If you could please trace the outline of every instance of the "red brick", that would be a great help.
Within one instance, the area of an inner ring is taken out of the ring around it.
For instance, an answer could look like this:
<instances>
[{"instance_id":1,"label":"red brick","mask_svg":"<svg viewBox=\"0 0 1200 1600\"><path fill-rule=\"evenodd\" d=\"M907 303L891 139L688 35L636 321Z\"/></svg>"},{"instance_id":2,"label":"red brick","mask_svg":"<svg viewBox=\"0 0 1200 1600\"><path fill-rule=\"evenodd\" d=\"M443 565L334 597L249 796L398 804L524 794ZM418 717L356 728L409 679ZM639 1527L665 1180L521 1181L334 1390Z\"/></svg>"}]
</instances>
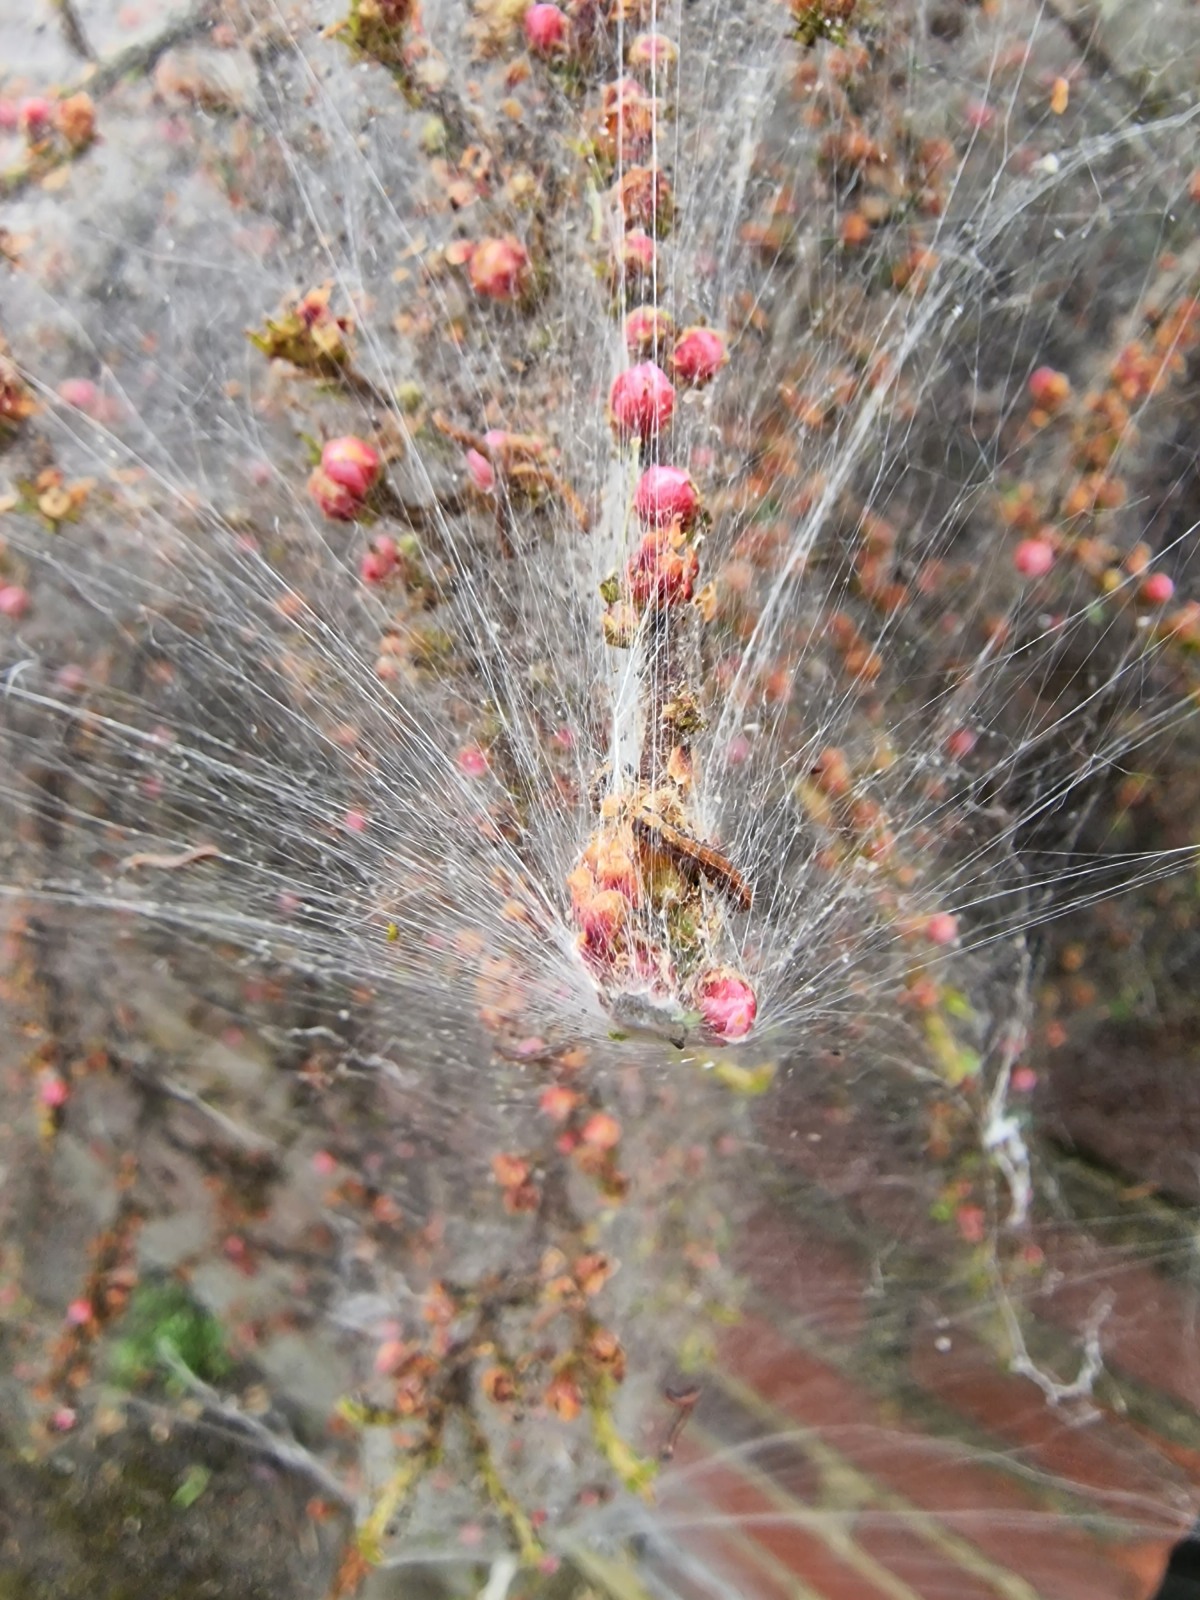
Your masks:
<instances>
[{"instance_id":1,"label":"red brick","mask_svg":"<svg viewBox=\"0 0 1200 1600\"><path fill-rule=\"evenodd\" d=\"M862 1097L847 1102L833 1078L822 1083L811 1098L794 1096L799 1102L789 1107L785 1096L794 1083L783 1083L784 1102L771 1098L769 1121L765 1115L759 1126L763 1141L783 1171L799 1172L855 1217L888 1238L902 1238L910 1251L929 1249L943 1253L957 1244L952 1230L932 1216L946 1174L929 1159L916 1117L903 1137L894 1116L895 1106L867 1104ZM791 1137L796 1126L807 1126L810 1136Z\"/></svg>"},{"instance_id":2,"label":"red brick","mask_svg":"<svg viewBox=\"0 0 1200 1600\"><path fill-rule=\"evenodd\" d=\"M1185 1405L1194 1415L1200 1407L1200 1359L1194 1334L1200 1303L1194 1293L1188 1293L1138 1260L1131 1260L1124 1249L1106 1247L1079 1234L1048 1232L1038 1237L1049 1268L1059 1275L1045 1292L1035 1296L1029 1306L1035 1315L1075 1334L1088 1326L1100 1297L1109 1294L1113 1306L1100 1331L1101 1348L1107 1364Z\"/></svg>"},{"instance_id":3,"label":"red brick","mask_svg":"<svg viewBox=\"0 0 1200 1600\"><path fill-rule=\"evenodd\" d=\"M818 1233L803 1216L789 1216L783 1209L765 1207L755 1214L741 1232L735 1266L778 1305L801 1316L824 1337L849 1345L859 1341L866 1324L866 1294L870 1281L866 1266L855 1254Z\"/></svg>"},{"instance_id":4,"label":"red brick","mask_svg":"<svg viewBox=\"0 0 1200 1600\"><path fill-rule=\"evenodd\" d=\"M752 1540L742 1538L711 1523L697 1519L677 1536L676 1542L685 1551L693 1572L697 1564L729 1584L736 1585L736 1592L754 1600L793 1600L792 1589L764 1561L757 1558ZM669 1577L671 1593L683 1600L711 1600L713 1589L688 1576L688 1565L681 1563L678 1567L661 1559L655 1563L655 1570Z\"/></svg>"},{"instance_id":5,"label":"red brick","mask_svg":"<svg viewBox=\"0 0 1200 1600\"><path fill-rule=\"evenodd\" d=\"M980 1465L968 1445L931 1439L915 1432L833 1368L784 1342L766 1323L747 1317L722 1346L722 1367L754 1389L775 1413L782 1412L800 1426L818 1430L827 1443L863 1472L941 1520L954 1533L970 1541L999 1567L1022 1577L1049 1600L1138 1600L1138 1592L1128 1573L1118 1569L1097 1541L1073 1529L1067 1517L1009 1474Z\"/></svg>"},{"instance_id":6,"label":"red brick","mask_svg":"<svg viewBox=\"0 0 1200 1600\"><path fill-rule=\"evenodd\" d=\"M787 1510L729 1463L705 1455L701 1435L692 1434L681 1440L678 1456L689 1469L677 1489L673 1484L674 1472L663 1480L660 1502L669 1526L671 1504L681 1500L694 1516L696 1496L703 1498L724 1517L735 1519L738 1530L826 1600L885 1600L885 1595L851 1565L838 1558L818 1535L788 1520ZM758 1600L760 1591L750 1589L745 1600ZM797 1511L809 1509L797 1505Z\"/></svg>"},{"instance_id":7,"label":"red brick","mask_svg":"<svg viewBox=\"0 0 1200 1600\"><path fill-rule=\"evenodd\" d=\"M855 1525L855 1543L922 1597L951 1597L955 1600L997 1600L1002 1591L962 1566L911 1529L902 1525L886 1513L880 1516L867 1511Z\"/></svg>"},{"instance_id":8,"label":"red brick","mask_svg":"<svg viewBox=\"0 0 1200 1600\"><path fill-rule=\"evenodd\" d=\"M1111 1518L1133 1518L1141 1534L1179 1538L1197 1514L1197 1488L1165 1454L1115 1417L1103 1414L1093 1423L1072 1422L1071 1413L1051 1406L1033 1381L997 1369L996 1355L967 1333L956 1329L945 1350L937 1350L933 1332L917 1333L911 1362L914 1378L938 1399L1003 1440L1020 1446L1019 1463L1056 1477L1072 1492L1091 1497Z\"/></svg>"}]
</instances>

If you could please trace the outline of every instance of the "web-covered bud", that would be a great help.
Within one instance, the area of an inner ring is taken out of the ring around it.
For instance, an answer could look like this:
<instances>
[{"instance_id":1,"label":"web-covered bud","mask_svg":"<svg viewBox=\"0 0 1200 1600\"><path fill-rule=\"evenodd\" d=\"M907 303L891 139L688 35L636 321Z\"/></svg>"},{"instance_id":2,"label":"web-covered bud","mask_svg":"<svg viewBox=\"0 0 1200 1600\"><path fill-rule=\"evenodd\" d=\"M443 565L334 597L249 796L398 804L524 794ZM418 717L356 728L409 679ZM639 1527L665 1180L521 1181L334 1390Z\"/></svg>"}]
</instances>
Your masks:
<instances>
[{"instance_id":1,"label":"web-covered bud","mask_svg":"<svg viewBox=\"0 0 1200 1600\"><path fill-rule=\"evenodd\" d=\"M754 990L747 980L731 968L721 967L702 973L694 987L695 1003L706 1025L719 1038L730 1041L745 1038L753 1027L757 1010L757 998Z\"/></svg>"},{"instance_id":2,"label":"web-covered bud","mask_svg":"<svg viewBox=\"0 0 1200 1600\"><path fill-rule=\"evenodd\" d=\"M662 528L676 521L685 531L694 525L702 510L700 493L689 473L680 467L654 464L644 471L636 487L634 501L635 509L642 522L653 528Z\"/></svg>"},{"instance_id":3,"label":"web-covered bud","mask_svg":"<svg viewBox=\"0 0 1200 1600\"><path fill-rule=\"evenodd\" d=\"M684 331L677 340L671 359L671 370L676 381L685 386L699 389L708 384L728 361L728 354L723 336L711 328L696 326Z\"/></svg>"},{"instance_id":4,"label":"web-covered bud","mask_svg":"<svg viewBox=\"0 0 1200 1600\"><path fill-rule=\"evenodd\" d=\"M677 63L679 54L677 46L665 35L647 32L636 35L629 47L627 54L627 63L632 71L663 77L670 73Z\"/></svg>"},{"instance_id":5,"label":"web-covered bud","mask_svg":"<svg viewBox=\"0 0 1200 1600\"><path fill-rule=\"evenodd\" d=\"M684 542L682 530L676 522L667 527L655 529L645 534L636 552L627 565L626 580L633 602L638 608L655 607L660 608L688 601L692 598L700 562L694 547Z\"/></svg>"},{"instance_id":6,"label":"web-covered bud","mask_svg":"<svg viewBox=\"0 0 1200 1600\"><path fill-rule=\"evenodd\" d=\"M657 363L647 361L634 366L619 374L611 386L609 400L609 417L615 432L622 437L636 437L645 442L663 430L669 423L673 414L675 395L673 385Z\"/></svg>"},{"instance_id":7,"label":"web-covered bud","mask_svg":"<svg viewBox=\"0 0 1200 1600\"><path fill-rule=\"evenodd\" d=\"M674 336L674 323L669 313L655 306L642 306L629 313L624 322L624 342L629 355L636 360L650 358L657 360L666 355Z\"/></svg>"},{"instance_id":8,"label":"web-covered bud","mask_svg":"<svg viewBox=\"0 0 1200 1600\"><path fill-rule=\"evenodd\" d=\"M323 513L333 521L354 521L365 508L366 502L380 475L382 459L373 447L355 436L345 436L328 441L323 448L320 463L309 478L309 492Z\"/></svg>"},{"instance_id":9,"label":"web-covered bud","mask_svg":"<svg viewBox=\"0 0 1200 1600\"><path fill-rule=\"evenodd\" d=\"M569 21L566 15L557 5L550 3L539 3L530 6L524 14L523 29L527 44L533 53L545 57L565 53L568 47L569 35Z\"/></svg>"},{"instance_id":10,"label":"web-covered bud","mask_svg":"<svg viewBox=\"0 0 1200 1600\"><path fill-rule=\"evenodd\" d=\"M518 301L526 294L530 281L530 261L527 252L516 238L508 236L503 238L491 238L478 241L471 253L468 265L468 276L472 287L480 296L498 301Z\"/></svg>"}]
</instances>

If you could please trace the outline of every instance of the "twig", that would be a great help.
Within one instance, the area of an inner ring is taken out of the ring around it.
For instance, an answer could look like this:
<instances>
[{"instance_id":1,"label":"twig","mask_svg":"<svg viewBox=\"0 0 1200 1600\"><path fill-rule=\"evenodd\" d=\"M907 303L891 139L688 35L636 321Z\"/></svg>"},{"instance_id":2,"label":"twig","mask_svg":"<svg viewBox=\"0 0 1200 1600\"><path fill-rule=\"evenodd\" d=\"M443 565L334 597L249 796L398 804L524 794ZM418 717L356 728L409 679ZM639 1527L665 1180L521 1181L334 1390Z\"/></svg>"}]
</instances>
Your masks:
<instances>
[{"instance_id":1,"label":"twig","mask_svg":"<svg viewBox=\"0 0 1200 1600\"><path fill-rule=\"evenodd\" d=\"M127 858L117 870L121 873L147 867L162 870L176 870L206 860L219 858L221 853L217 845L206 843L184 849L173 855L150 852L139 852Z\"/></svg>"},{"instance_id":2,"label":"twig","mask_svg":"<svg viewBox=\"0 0 1200 1600\"><path fill-rule=\"evenodd\" d=\"M196 1374L192 1370L168 1341L162 1340L156 1353L168 1371L200 1400L204 1406L237 1434L285 1467L306 1476L320 1487L326 1495L347 1510L352 1510L352 1501L346 1490L319 1461L295 1441L282 1439L257 1419L241 1411Z\"/></svg>"},{"instance_id":3,"label":"twig","mask_svg":"<svg viewBox=\"0 0 1200 1600\"><path fill-rule=\"evenodd\" d=\"M497 1468L491 1446L482 1425L471 1410L464 1408L463 1417L469 1435L477 1469L481 1477L488 1500L508 1524L516 1541L521 1562L527 1566L535 1566L543 1557L545 1552L537 1538L529 1518L508 1490Z\"/></svg>"},{"instance_id":4,"label":"twig","mask_svg":"<svg viewBox=\"0 0 1200 1600\"><path fill-rule=\"evenodd\" d=\"M205 30L211 23L216 9L213 0L201 0L194 10L168 24L160 33L145 41L131 45L113 55L93 70L86 71L79 86L97 97L105 93L123 79L149 72L168 50Z\"/></svg>"},{"instance_id":5,"label":"twig","mask_svg":"<svg viewBox=\"0 0 1200 1600\"><path fill-rule=\"evenodd\" d=\"M259 1154L274 1154L278 1147L273 1141L244 1127L192 1091L170 1079L140 1075L139 1080L147 1087L160 1093L165 1097L196 1111L216 1126L241 1149Z\"/></svg>"},{"instance_id":6,"label":"twig","mask_svg":"<svg viewBox=\"0 0 1200 1600\"><path fill-rule=\"evenodd\" d=\"M87 38L73 0L53 0L61 19L64 35L70 47L78 54L89 61L96 61L96 56Z\"/></svg>"},{"instance_id":7,"label":"twig","mask_svg":"<svg viewBox=\"0 0 1200 1600\"><path fill-rule=\"evenodd\" d=\"M664 1390L664 1398L676 1409L659 1454L659 1460L666 1463L673 1459L680 1435L693 1413L702 1391L698 1383L679 1390L675 1390L669 1387Z\"/></svg>"}]
</instances>

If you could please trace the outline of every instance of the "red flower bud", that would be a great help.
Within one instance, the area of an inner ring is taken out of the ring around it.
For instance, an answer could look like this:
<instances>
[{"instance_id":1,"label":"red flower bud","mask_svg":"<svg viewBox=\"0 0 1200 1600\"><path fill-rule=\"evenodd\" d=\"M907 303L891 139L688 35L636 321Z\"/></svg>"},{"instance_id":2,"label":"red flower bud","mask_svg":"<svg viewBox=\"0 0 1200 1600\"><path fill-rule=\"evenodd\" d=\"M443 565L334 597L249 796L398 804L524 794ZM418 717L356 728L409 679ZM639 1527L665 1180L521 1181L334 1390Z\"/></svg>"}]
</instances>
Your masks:
<instances>
[{"instance_id":1,"label":"red flower bud","mask_svg":"<svg viewBox=\"0 0 1200 1600\"><path fill-rule=\"evenodd\" d=\"M594 1112L587 1120L581 1130L581 1138L584 1143L597 1150L609 1150L615 1148L621 1137L620 1125L614 1117L604 1112Z\"/></svg>"},{"instance_id":2,"label":"red flower bud","mask_svg":"<svg viewBox=\"0 0 1200 1600\"><path fill-rule=\"evenodd\" d=\"M27 139L34 141L45 136L49 128L53 115L53 107L50 101L42 97L30 97L21 102L18 109L18 118L21 129Z\"/></svg>"},{"instance_id":3,"label":"red flower bud","mask_svg":"<svg viewBox=\"0 0 1200 1600\"><path fill-rule=\"evenodd\" d=\"M732 1040L744 1038L750 1031L755 1021L757 1002L754 990L744 978L728 968L718 968L702 975L695 986L696 1003L708 1028L721 1039Z\"/></svg>"},{"instance_id":4,"label":"red flower bud","mask_svg":"<svg viewBox=\"0 0 1200 1600\"><path fill-rule=\"evenodd\" d=\"M556 1122L562 1123L568 1119L580 1100L578 1093L560 1085L552 1085L543 1090L539 1098L539 1110Z\"/></svg>"},{"instance_id":5,"label":"red flower bud","mask_svg":"<svg viewBox=\"0 0 1200 1600\"><path fill-rule=\"evenodd\" d=\"M321 461L310 477L308 485L310 493L324 514L334 520L351 522L360 514L381 470L381 458L373 447L355 436L345 436L328 441L322 451Z\"/></svg>"},{"instance_id":6,"label":"red flower bud","mask_svg":"<svg viewBox=\"0 0 1200 1600\"><path fill-rule=\"evenodd\" d=\"M676 343L671 362L672 373L678 382L692 388L701 388L711 381L728 360L728 355L722 335L710 328L696 326L685 330Z\"/></svg>"},{"instance_id":7,"label":"red flower bud","mask_svg":"<svg viewBox=\"0 0 1200 1600\"><path fill-rule=\"evenodd\" d=\"M1070 382L1066 375L1047 366L1041 366L1031 374L1028 384L1029 392L1036 406L1048 412L1057 411L1069 396L1071 391Z\"/></svg>"},{"instance_id":8,"label":"red flower bud","mask_svg":"<svg viewBox=\"0 0 1200 1600\"><path fill-rule=\"evenodd\" d=\"M1033 538L1020 541L1014 553L1014 565L1018 573L1027 578L1036 578L1044 576L1050 571L1055 562L1055 552L1053 547L1047 540Z\"/></svg>"},{"instance_id":9,"label":"red flower bud","mask_svg":"<svg viewBox=\"0 0 1200 1600\"><path fill-rule=\"evenodd\" d=\"M537 3L529 7L524 14L523 27L528 46L535 53L542 56L548 56L566 51L569 25L567 17L558 6L550 3Z\"/></svg>"},{"instance_id":10,"label":"red flower bud","mask_svg":"<svg viewBox=\"0 0 1200 1600\"><path fill-rule=\"evenodd\" d=\"M609 417L614 430L622 437L639 437L644 442L662 430L670 421L674 406L674 389L666 375L654 362L644 362L619 374L611 387L609 399Z\"/></svg>"},{"instance_id":11,"label":"red flower bud","mask_svg":"<svg viewBox=\"0 0 1200 1600\"><path fill-rule=\"evenodd\" d=\"M695 484L686 470L674 466L652 465L643 472L635 492L634 507L642 522L653 528L663 528L676 520L686 531L694 523L701 509L701 499Z\"/></svg>"},{"instance_id":12,"label":"red flower bud","mask_svg":"<svg viewBox=\"0 0 1200 1600\"><path fill-rule=\"evenodd\" d=\"M19 585L0 585L0 616L18 620L27 614L30 602L29 592Z\"/></svg>"},{"instance_id":13,"label":"red flower bud","mask_svg":"<svg viewBox=\"0 0 1200 1600\"><path fill-rule=\"evenodd\" d=\"M1141 601L1149 605L1161 605L1170 601L1174 594L1175 585L1168 575L1162 572L1157 572L1146 577L1139 586L1138 596Z\"/></svg>"},{"instance_id":14,"label":"red flower bud","mask_svg":"<svg viewBox=\"0 0 1200 1600\"><path fill-rule=\"evenodd\" d=\"M374 448L356 436L342 436L329 441L323 446L320 469L333 481L360 498L365 498L377 481L381 467L381 458Z\"/></svg>"},{"instance_id":15,"label":"red flower bud","mask_svg":"<svg viewBox=\"0 0 1200 1600\"><path fill-rule=\"evenodd\" d=\"M643 229L635 228L626 233L615 248L612 278L614 289L619 290L624 286L629 290L653 283L657 259L657 248L653 240Z\"/></svg>"},{"instance_id":16,"label":"red flower bud","mask_svg":"<svg viewBox=\"0 0 1200 1600\"><path fill-rule=\"evenodd\" d=\"M934 943L940 945L949 945L954 943L958 935L958 925L956 917L949 913L939 912L930 916L925 925L925 935Z\"/></svg>"},{"instance_id":17,"label":"red flower bud","mask_svg":"<svg viewBox=\"0 0 1200 1600\"><path fill-rule=\"evenodd\" d=\"M656 357L667 349L673 337L674 329L673 319L668 313L653 306L642 306L631 312L625 320L624 333L626 349L632 358Z\"/></svg>"},{"instance_id":18,"label":"red flower bud","mask_svg":"<svg viewBox=\"0 0 1200 1600\"><path fill-rule=\"evenodd\" d=\"M98 405L99 393L96 385L91 380L84 378L67 378L59 386L58 393L63 402L86 413L93 413Z\"/></svg>"},{"instance_id":19,"label":"red flower bud","mask_svg":"<svg viewBox=\"0 0 1200 1600\"><path fill-rule=\"evenodd\" d=\"M360 574L366 583L376 583L384 581L393 571L397 565L398 551L395 540L387 536L381 536L374 541L373 547L363 555L360 565Z\"/></svg>"},{"instance_id":20,"label":"red flower bud","mask_svg":"<svg viewBox=\"0 0 1200 1600\"><path fill-rule=\"evenodd\" d=\"M521 1157L505 1152L494 1157L492 1163L493 1176L499 1186L506 1189L518 1188L530 1178L530 1164Z\"/></svg>"},{"instance_id":21,"label":"red flower bud","mask_svg":"<svg viewBox=\"0 0 1200 1600\"><path fill-rule=\"evenodd\" d=\"M473 289L481 296L499 301L512 301L520 299L527 289L529 280L529 257L519 241L510 236L500 239L485 239L476 244L469 259L468 274Z\"/></svg>"}]
</instances>

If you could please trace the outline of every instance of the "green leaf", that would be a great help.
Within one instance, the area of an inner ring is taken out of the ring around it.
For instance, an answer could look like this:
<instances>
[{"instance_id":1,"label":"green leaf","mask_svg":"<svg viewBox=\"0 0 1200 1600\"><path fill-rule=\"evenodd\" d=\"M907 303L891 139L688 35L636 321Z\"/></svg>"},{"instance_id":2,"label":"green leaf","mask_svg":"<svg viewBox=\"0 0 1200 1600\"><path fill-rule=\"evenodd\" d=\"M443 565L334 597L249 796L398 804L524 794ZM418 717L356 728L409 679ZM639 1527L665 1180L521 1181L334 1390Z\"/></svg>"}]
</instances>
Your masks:
<instances>
[{"instance_id":1,"label":"green leaf","mask_svg":"<svg viewBox=\"0 0 1200 1600\"><path fill-rule=\"evenodd\" d=\"M211 1470L201 1464L193 1464L187 1470L181 1482L172 1497L172 1504L184 1509L191 1507L204 1493L211 1479Z\"/></svg>"}]
</instances>

